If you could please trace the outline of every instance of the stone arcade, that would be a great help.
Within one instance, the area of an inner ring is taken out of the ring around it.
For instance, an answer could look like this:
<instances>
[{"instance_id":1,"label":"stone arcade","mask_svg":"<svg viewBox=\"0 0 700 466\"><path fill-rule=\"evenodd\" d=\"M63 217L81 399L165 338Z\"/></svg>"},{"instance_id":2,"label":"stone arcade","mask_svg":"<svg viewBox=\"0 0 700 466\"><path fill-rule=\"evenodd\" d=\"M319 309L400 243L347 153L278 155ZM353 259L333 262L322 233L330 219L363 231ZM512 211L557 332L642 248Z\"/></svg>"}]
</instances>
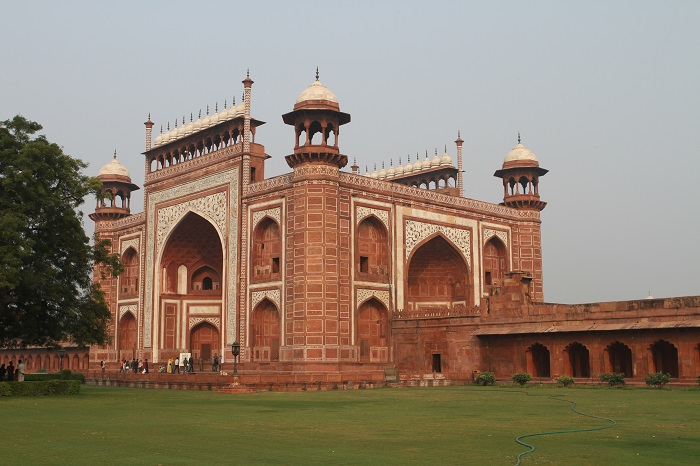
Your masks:
<instances>
[{"instance_id":1,"label":"stone arcade","mask_svg":"<svg viewBox=\"0 0 700 466\"><path fill-rule=\"evenodd\" d=\"M100 280L113 313L111 346L86 350L68 349L67 367L76 370L94 369L102 359L113 369L120 359L146 358L156 364L187 351L209 363L215 353L231 364L231 343L241 343L240 374L263 374L278 382L295 373L323 374L329 380L382 380L387 368L396 368L403 379L466 379L475 370L492 370L501 378L522 370L543 379L565 374L586 379L611 370L639 378L652 371L670 372L674 378L693 379L700 373L700 296L574 305L544 303L540 214L546 203L540 199L540 178L547 173L534 154L518 141L494 175L502 180L504 199L500 205L464 198L461 177L463 140L456 137L456 161L447 153L360 175L357 165L343 171L348 162L339 145L340 127L350 121L334 94L317 79L301 93L282 121L292 127L294 146L285 159L293 172L265 179L266 148L255 140L262 122L251 116L252 79L244 78L244 102L162 132L152 141L153 121L146 121L144 213L130 213L130 198L138 188L116 156L98 174L113 199L99 202L92 217L99 235L112 241L113 252L120 253L126 269L119 279ZM38 348L23 351L30 370L58 367L56 356ZM14 359L21 351L4 354Z\"/></svg>"}]
</instances>

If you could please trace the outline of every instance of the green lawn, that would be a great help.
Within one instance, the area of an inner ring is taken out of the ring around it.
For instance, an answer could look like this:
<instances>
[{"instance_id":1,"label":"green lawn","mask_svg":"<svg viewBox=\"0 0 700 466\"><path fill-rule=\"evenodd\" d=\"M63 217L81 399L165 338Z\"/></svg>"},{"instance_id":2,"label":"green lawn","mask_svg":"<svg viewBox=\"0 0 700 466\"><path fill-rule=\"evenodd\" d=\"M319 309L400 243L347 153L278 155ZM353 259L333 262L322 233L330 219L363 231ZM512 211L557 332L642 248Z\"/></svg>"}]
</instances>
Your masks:
<instances>
[{"instance_id":1,"label":"green lawn","mask_svg":"<svg viewBox=\"0 0 700 466\"><path fill-rule=\"evenodd\" d=\"M522 465L619 465L700 464L700 390L606 389L525 388L530 397L515 389L472 387L381 389L344 391L272 392L232 395L200 392L84 386L79 396L1 398L2 422L1 459L12 464L110 465L245 464L356 464L513 465L517 454L527 449L515 443L514 438L525 433L599 427L610 423L573 414L568 403L547 398L553 394L566 394L582 412L614 419L618 425L602 431L526 438L537 450L523 457Z\"/></svg>"}]
</instances>

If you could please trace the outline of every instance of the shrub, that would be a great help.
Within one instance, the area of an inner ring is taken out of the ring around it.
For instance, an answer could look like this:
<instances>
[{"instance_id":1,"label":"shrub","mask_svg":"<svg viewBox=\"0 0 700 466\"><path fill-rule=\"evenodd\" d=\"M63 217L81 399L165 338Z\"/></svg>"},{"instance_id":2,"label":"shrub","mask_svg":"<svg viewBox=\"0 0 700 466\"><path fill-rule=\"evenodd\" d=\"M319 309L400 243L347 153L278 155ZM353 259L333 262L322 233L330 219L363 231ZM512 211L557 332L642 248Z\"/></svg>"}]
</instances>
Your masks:
<instances>
[{"instance_id":1,"label":"shrub","mask_svg":"<svg viewBox=\"0 0 700 466\"><path fill-rule=\"evenodd\" d=\"M0 396L35 396L68 395L74 395L79 393L81 384L79 380L50 380L46 381L34 382L0 382Z\"/></svg>"},{"instance_id":2,"label":"shrub","mask_svg":"<svg viewBox=\"0 0 700 466\"><path fill-rule=\"evenodd\" d=\"M620 386L625 385L625 373L612 373L608 373L600 374L599 379L606 383L610 386Z\"/></svg>"},{"instance_id":3,"label":"shrub","mask_svg":"<svg viewBox=\"0 0 700 466\"><path fill-rule=\"evenodd\" d=\"M488 385L492 385L494 384L496 380L495 375L493 372L484 372L480 374L479 374L475 380L476 384L484 386Z\"/></svg>"},{"instance_id":4,"label":"shrub","mask_svg":"<svg viewBox=\"0 0 700 466\"><path fill-rule=\"evenodd\" d=\"M558 377L557 376L556 381L565 387L567 387L574 384L574 379L571 377L566 375L562 375Z\"/></svg>"},{"instance_id":5,"label":"shrub","mask_svg":"<svg viewBox=\"0 0 700 466\"><path fill-rule=\"evenodd\" d=\"M653 387L661 388L669 382L671 377L670 374L665 374L662 372L653 372L645 375L645 381L648 386Z\"/></svg>"},{"instance_id":6,"label":"shrub","mask_svg":"<svg viewBox=\"0 0 700 466\"><path fill-rule=\"evenodd\" d=\"M523 386L528 383L531 379L531 378L530 374L522 372L513 375L512 378L513 381L521 386Z\"/></svg>"},{"instance_id":7,"label":"shrub","mask_svg":"<svg viewBox=\"0 0 700 466\"><path fill-rule=\"evenodd\" d=\"M25 381L37 381L60 380L66 380L63 373L36 373L32 374L25 374ZM68 379L69 380L76 380L82 383L85 383L85 375L81 373L70 373Z\"/></svg>"}]
</instances>

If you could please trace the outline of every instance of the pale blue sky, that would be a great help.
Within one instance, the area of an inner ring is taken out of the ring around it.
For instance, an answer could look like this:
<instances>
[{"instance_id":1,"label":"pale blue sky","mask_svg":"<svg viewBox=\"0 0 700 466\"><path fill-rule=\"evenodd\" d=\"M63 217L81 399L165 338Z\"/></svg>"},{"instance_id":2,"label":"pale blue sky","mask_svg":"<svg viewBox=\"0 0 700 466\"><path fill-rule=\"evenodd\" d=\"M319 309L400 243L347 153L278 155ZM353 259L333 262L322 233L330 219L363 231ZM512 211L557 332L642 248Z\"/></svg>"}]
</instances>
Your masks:
<instances>
[{"instance_id":1,"label":"pale blue sky","mask_svg":"<svg viewBox=\"0 0 700 466\"><path fill-rule=\"evenodd\" d=\"M698 130L700 126L700 1L656 1L346 2L86 2L2 2L3 27L0 31L0 120L19 113L42 124L49 139L63 146L67 153L91 163L87 173L95 175L117 149L119 159L130 171L134 182L143 185L144 122L149 112L157 128L236 96L239 101L247 67L254 81L252 113L266 123L256 135L272 157L265 168L269 177L290 171L283 160L293 147L293 130L282 123L281 115L291 110L297 95L313 81L316 66L320 67L321 81L337 94L342 110L353 116L340 135L341 150L362 167L425 153L447 145L452 156L458 129L465 141L465 196L491 202L502 201L502 183L492 176L521 131L523 142L551 172L541 180L540 193L549 206L541 214L546 302L588 302L629 299L700 294L700 243ZM142 190L132 198L132 212L142 211ZM88 202L84 212L92 212L95 203Z\"/></svg>"}]
</instances>

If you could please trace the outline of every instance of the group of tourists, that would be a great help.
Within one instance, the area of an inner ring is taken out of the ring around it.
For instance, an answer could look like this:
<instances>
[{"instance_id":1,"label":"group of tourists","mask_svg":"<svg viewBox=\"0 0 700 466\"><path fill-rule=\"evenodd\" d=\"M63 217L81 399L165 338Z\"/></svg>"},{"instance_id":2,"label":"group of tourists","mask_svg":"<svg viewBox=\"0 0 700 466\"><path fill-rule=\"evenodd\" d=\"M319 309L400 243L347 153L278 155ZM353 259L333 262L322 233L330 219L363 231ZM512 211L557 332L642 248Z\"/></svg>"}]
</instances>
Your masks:
<instances>
[{"instance_id":1,"label":"group of tourists","mask_svg":"<svg viewBox=\"0 0 700 466\"><path fill-rule=\"evenodd\" d=\"M148 359L143 360L134 358L130 363L127 359L120 360L120 365L119 372L127 372L131 371L135 373L149 374L149 366ZM101 365L104 373L104 367L101 361Z\"/></svg>"},{"instance_id":2,"label":"group of tourists","mask_svg":"<svg viewBox=\"0 0 700 466\"><path fill-rule=\"evenodd\" d=\"M0 381L16 381L23 382L25 374L25 365L21 359L20 359L17 366L15 368L13 361L10 361L7 367L4 363L0 366Z\"/></svg>"},{"instance_id":3,"label":"group of tourists","mask_svg":"<svg viewBox=\"0 0 700 466\"><path fill-rule=\"evenodd\" d=\"M186 372L194 373L194 360L190 354L189 359L186 355L182 357L181 363L178 357L169 359L166 368L166 373L188 373ZM182 371L180 370L182 365Z\"/></svg>"}]
</instances>

